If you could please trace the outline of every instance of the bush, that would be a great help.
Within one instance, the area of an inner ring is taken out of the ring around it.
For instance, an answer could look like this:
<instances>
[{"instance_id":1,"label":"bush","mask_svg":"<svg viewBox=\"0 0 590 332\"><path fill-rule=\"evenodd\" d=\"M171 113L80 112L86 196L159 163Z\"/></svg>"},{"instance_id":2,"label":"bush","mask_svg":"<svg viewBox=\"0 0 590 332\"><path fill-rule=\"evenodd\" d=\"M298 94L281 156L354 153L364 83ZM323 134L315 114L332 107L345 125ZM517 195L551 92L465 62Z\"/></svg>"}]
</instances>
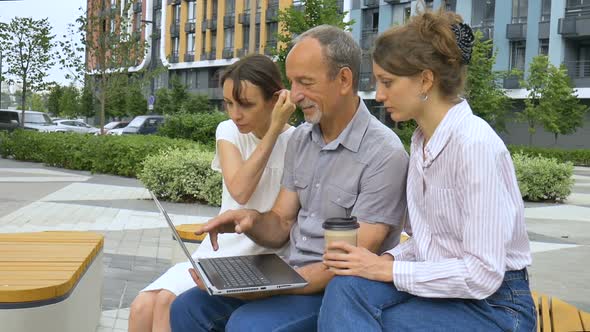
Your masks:
<instances>
[{"instance_id":1,"label":"bush","mask_svg":"<svg viewBox=\"0 0 590 332\"><path fill-rule=\"evenodd\" d=\"M183 113L175 115L167 116L166 120L162 126L158 129L158 134L164 136L171 138L179 138L191 140L202 144L214 149L215 147L215 135L217 126L219 123L228 119L227 115L222 112L213 112L209 113L193 114Z\"/></svg>"},{"instance_id":2,"label":"bush","mask_svg":"<svg viewBox=\"0 0 590 332\"><path fill-rule=\"evenodd\" d=\"M102 173L133 177L142 170L142 162L149 156L170 148L187 149L191 148L205 150L203 146L190 141L173 139L158 136L130 135L116 136L112 135L98 136L69 133L46 133L17 130L10 134L0 142L0 151L4 157L11 156L17 160L41 162L51 166Z\"/></svg>"},{"instance_id":3,"label":"bush","mask_svg":"<svg viewBox=\"0 0 590 332\"><path fill-rule=\"evenodd\" d=\"M553 148L546 148L522 146L509 146L509 151L513 154L517 153L529 156L542 156L548 158L556 159L561 162L570 162L575 165L582 166L590 166L590 149L586 149L568 150Z\"/></svg>"},{"instance_id":4,"label":"bush","mask_svg":"<svg viewBox=\"0 0 590 332\"><path fill-rule=\"evenodd\" d=\"M571 162L561 163L554 159L547 158L540 156L529 156L517 153L512 156L516 172L516 176L523 200L534 201L562 201L570 195L573 182L572 178L573 170L573 165Z\"/></svg>"},{"instance_id":5,"label":"bush","mask_svg":"<svg viewBox=\"0 0 590 332\"><path fill-rule=\"evenodd\" d=\"M211 169L211 162L213 158L213 152L204 152L197 149L182 150L180 149L168 149L158 154L147 157L143 164L143 171L138 174L138 177L147 188L154 192L158 196L176 202L183 202L204 201L210 204L218 206L221 205L222 179L221 174Z\"/></svg>"}]
</instances>

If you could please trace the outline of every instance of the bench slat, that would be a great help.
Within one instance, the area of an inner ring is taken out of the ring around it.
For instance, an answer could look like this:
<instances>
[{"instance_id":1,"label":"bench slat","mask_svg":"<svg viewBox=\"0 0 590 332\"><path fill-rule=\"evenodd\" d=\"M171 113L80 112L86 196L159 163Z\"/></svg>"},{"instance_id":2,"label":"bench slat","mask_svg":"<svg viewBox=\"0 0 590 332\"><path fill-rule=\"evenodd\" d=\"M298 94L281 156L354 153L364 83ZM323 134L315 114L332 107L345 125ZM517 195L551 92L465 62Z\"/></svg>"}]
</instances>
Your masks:
<instances>
[{"instance_id":1,"label":"bench slat","mask_svg":"<svg viewBox=\"0 0 590 332\"><path fill-rule=\"evenodd\" d=\"M0 234L0 302L7 303L14 303L46 300L65 295L73 288L96 256L100 253L104 244L104 235L87 232L40 232L35 233Z\"/></svg>"},{"instance_id":2,"label":"bench slat","mask_svg":"<svg viewBox=\"0 0 590 332\"><path fill-rule=\"evenodd\" d=\"M583 326L583 331L590 331L590 313L585 312L580 310L579 312L581 321Z\"/></svg>"},{"instance_id":3,"label":"bench slat","mask_svg":"<svg viewBox=\"0 0 590 332\"><path fill-rule=\"evenodd\" d=\"M536 330L537 332L541 332L540 315L540 306L539 295L537 292L533 291L532 290L531 294L534 302L536 315L536 319L537 325Z\"/></svg>"},{"instance_id":4,"label":"bench slat","mask_svg":"<svg viewBox=\"0 0 590 332\"><path fill-rule=\"evenodd\" d=\"M583 328L577 308L557 298L553 297L551 305L552 312L553 330L557 332L562 331L582 331Z\"/></svg>"},{"instance_id":5,"label":"bench slat","mask_svg":"<svg viewBox=\"0 0 590 332\"><path fill-rule=\"evenodd\" d=\"M541 311L540 316L541 330L544 332L551 332L553 331L551 319L550 307L550 303L549 298L545 295L541 295L540 303L541 303L540 309Z\"/></svg>"}]
</instances>

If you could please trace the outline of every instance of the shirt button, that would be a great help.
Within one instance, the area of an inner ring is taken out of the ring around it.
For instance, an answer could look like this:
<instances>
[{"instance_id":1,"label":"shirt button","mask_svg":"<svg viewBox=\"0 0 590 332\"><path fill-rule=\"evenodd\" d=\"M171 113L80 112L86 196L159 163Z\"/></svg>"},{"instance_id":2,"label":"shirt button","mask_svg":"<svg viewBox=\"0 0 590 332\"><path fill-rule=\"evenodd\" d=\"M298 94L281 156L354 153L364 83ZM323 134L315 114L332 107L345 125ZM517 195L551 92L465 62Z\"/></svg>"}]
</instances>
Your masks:
<instances>
[{"instance_id":1,"label":"shirt button","mask_svg":"<svg viewBox=\"0 0 590 332\"><path fill-rule=\"evenodd\" d=\"M339 196L336 201L339 202L341 201L341 199Z\"/></svg>"},{"instance_id":2,"label":"shirt button","mask_svg":"<svg viewBox=\"0 0 590 332\"><path fill-rule=\"evenodd\" d=\"M295 179L294 184L297 184L299 182L296 180Z\"/></svg>"},{"instance_id":3,"label":"shirt button","mask_svg":"<svg viewBox=\"0 0 590 332\"><path fill-rule=\"evenodd\" d=\"M315 213L313 213L312 212L311 217L315 217Z\"/></svg>"},{"instance_id":4,"label":"shirt button","mask_svg":"<svg viewBox=\"0 0 590 332\"><path fill-rule=\"evenodd\" d=\"M318 188L319 188L320 184L318 183L316 183L315 187Z\"/></svg>"},{"instance_id":5,"label":"shirt button","mask_svg":"<svg viewBox=\"0 0 590 332\"><path fill-rule=\"evenodd\" d=\"M302 239L304 241L308 240L307 239L307 237L303 236Z\"/></svg>"}]
</instances>

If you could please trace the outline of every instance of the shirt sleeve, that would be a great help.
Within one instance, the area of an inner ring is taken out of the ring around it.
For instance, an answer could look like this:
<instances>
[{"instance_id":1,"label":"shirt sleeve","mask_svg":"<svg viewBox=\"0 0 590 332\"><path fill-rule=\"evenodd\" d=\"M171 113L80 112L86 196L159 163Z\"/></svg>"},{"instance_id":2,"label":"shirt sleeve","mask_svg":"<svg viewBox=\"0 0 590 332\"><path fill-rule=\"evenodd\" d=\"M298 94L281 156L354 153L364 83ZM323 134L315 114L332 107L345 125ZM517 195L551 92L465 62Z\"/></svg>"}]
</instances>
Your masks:
<instances>
[{"instance_id":1,"label":"shirt sleeve","mask_svg":"<svg viewBox=\"0 0 590 332\"><path fill-rule=\"evenodd\" d=\"M515 173L509 154L505 148L501 152L483 142L468 144L461 153L461 160L457 173L460 191L460 217L464 226L463 233L463 256L434 261L413 262L399 259L394 261L393 268L394 283L398 289L422 297L483 299L494 293L501 285L505 270L506 245L510 238L518 212L519 206L510 199L509 191L515 184L505 180L514 177L507 172ZM393 254L400 252L403 258L403 250L399 249Z\"/></svg>"},{"instance_id":2,"label":"shirt sleeve","mask_svg":"<svg viewBox=\"0 0 590 332\"><path fill-rule=\"evenodd\" d=\"M415 261L416 257L415 253L416 249L416 245L414 239L410 237L409 239L404 242L399 244L392 249L385 252L386 253L392 255L396 261Z\"/></svg>"},{"instance_id":3,"label":"shirt sleeve","mask_svg":"<svg viewBox=\"0 0 590 332\"><path fill-rule=\"evenodd\" d=\"M239 148L239 133L234 123L230 119L222 122L217 126L216 133L216 149L215 153L214 158L211 164L211 168L218 172L222 172L219 157L219 152L217 144L218 140L224 140L229 142Z\"/></svg>"},{"instance_id":4,"label":"shirt sleeve","mask_svg":"<svg viewBox=\"0 0 590 332\"><path fill-rule=\"evenodd\" d=\"M403 147L395 148L395 149L380 162L375 163L376 165L367 169L360 181L360 188L358 197L351 214L357 217L359 221L371 223L382 223L394 226L401 226L406 209L406 198L405 191L409 157Z\"/></svg>"}]
</instances>

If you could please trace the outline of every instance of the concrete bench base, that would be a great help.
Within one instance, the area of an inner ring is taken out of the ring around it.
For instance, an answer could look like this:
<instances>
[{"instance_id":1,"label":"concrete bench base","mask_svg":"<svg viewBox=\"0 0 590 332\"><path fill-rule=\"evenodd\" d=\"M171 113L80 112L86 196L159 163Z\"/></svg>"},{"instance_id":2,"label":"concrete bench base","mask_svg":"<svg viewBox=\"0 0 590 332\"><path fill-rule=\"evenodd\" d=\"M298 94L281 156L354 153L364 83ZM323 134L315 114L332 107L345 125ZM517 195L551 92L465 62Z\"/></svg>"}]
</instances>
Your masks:
<instances>
[{"instance_id":1,"label":"concrete bench base","mask_svg":"<svg viewBox=\"0 0 590 332\"><path fill-rule=\"evenodd\" d=\"M101 298L103 279L102 249L97 255L69 296L65 296L61 299L49 300L23 304L15 303L13 308L0 308L0 331L21 332L41 331L48 332L95 332L101 315Z\"/></svg>"}]
</instances>

